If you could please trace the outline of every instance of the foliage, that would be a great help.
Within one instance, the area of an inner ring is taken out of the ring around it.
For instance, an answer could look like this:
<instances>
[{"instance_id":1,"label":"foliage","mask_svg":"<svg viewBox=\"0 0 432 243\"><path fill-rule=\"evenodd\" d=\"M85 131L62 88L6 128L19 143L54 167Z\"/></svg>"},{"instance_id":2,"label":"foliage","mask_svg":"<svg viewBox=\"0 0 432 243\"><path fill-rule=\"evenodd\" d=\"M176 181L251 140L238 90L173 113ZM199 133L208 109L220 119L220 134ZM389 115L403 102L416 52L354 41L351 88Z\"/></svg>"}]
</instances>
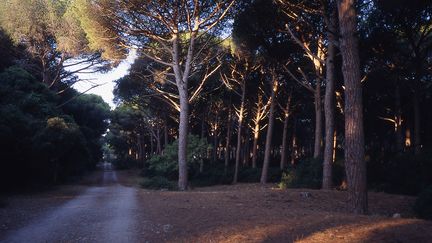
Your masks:
<instances>
[{"instance_id":1,"label":"foliage","mask_svg":"<svg viewBox=\"0 0 432 243\"><path fill-rule=\"evenodd\" d=\"M141 187L148 189L162 189L175 190L177 187L176 182L168 180L166 177L158 176L154 176L156 177L145 178L144 177L140 183Z\"/></svg>"},{"instance_id":2,"label":"foliage","mask_svg":"<svg viewBox=\"0 0 432 243\"><path fill-rule=\"evenodd\" d=\"M238 180L239 182L256 183L260 181L261 175L261 168L243 168L239 170ZM273 182L271 183L277 182L279 181L281 177L281 173L282 173L280 169L275 167L270 167L268 171L268 182Z\"/></svg>"},{"instance_id":3,"label":"foliage","mask_svg":"<svg viewBox=\"0 0 432 243\"><path fill-rule=\"evenodd\" d=\"M432 184L432 176L429 171L432 171L432 151L424 151L418 155L414 155L410 152L401 154L389 155L371 154L371 159L368 163L368 177L369 187L379 191L382 191L390 193L416 195L428 185Z\"/></svg>"},{"instance_id":4,"label":"foliage","mask_svg":"<svg viewBox=\"0 0 432 243\"><path fill-rule=\"evenodd\" d=\"M431 185L427 187L418 195L414 207L414 211L415 211L418 217L425 219L432 220L432 185Z\"/></svg>"},{"instance_id":5,"label":"foliage","mask_svg":"<svg viewBox=\"0 0 432 243\"><path fill-rule=\"evenodd\" d=\"M322 182L322 159L305 159L300 161L296 165L289 168L284 172L282 174L281 180L279 184L279 188L310 188L317 189L321 188ZM336 161L333 165L333 185L340 185L344 177L344 170L342 161Z\"/></svg>"},{"instance_id":6,"label":"foliage","mask_svg":"<svg viewBox=\"0 0 432 243\"><path fill-rule=\"evenodd\" d=\"M224 164L220 163L211 163L207 159L204 164L209 166L204 166L203 172L195 171L195 173L191 174L191 186L201 187L206 186L219 185L223 184L224 185L232 183L233 173L233 168L229 168L225 172Z\"/></svg>"},{"instance_id":7,"label":"foliage","mask_svg":"<svg viewBox=\"0 0 432 243\"><path fill-rule=\"evenodd\" d=\"M154 156L148 161L148 165L149 173L156 175L163 176L172 179L176 178L178 174L178 161L177 157L178 145L178 140L176 140L167 146L164 151L162 155L158 155ZM199 165L204 159L206 155L207 151L210 147L205 139L202 139L195 135L188 135L188 151L187 158L188 168L190 171L194 171L198 170Z\"/></svg>"},{"instance_id":8,"label":"foliage","mask_svg":"<svg viewBox=\"0 0 432 243\"><path fill-rule=\"evenodd\" d=\"M34 185L40 183L55 183L67 180L70 176L76 176L93 167L99 159L92 151L100 148L87 134L94 134L95 141L100 136L103 128L96 126L86 127L84 123L77 123L73 117L69 116L62 110L58 106L59 97L44 84L38 81L26 71L17 67L10 67L0 74L0 145L2 149L2 156L0 164L0 182L2 190L7 184L10 190L14 188L10 186L25 186L30 183ZM88 112L78 110L70 114L85 116L93 116L94 124L102 124L104 119Z\"/></svg>"}]
</instances>

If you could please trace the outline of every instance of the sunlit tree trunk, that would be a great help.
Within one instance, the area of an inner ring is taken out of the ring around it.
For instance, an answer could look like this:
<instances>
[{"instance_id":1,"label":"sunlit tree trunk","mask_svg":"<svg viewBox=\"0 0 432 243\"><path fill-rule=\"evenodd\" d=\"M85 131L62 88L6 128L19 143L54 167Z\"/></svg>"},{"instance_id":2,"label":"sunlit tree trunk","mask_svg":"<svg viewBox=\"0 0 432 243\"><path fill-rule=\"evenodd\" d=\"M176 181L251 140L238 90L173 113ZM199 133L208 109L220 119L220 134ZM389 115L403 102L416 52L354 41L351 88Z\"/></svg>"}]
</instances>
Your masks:
<instances>
[{"instance_id":1,"label":"sunlit tree trunk","mask_svg":"<svg viewBox=\"0 0 432 243\"><path fill-rule=\"evenodd\" d=\"M265 150L264 159L261 177L260 182L263 184L267 182L268 172L271 157L272 139L274 123L274 113L276 102L275 97L276 99L276 94L278 86L278 81L273 69L272 80L271 99L268 119L268 125L266 137Z\"/></svg>"},{"instance_id":2,"label":"sunlit tree trunk","mask_svg":"<svg viewBox=\"0 0 432 243\"><path fill-rule=\"evenodd\" d=\"M241 146L241 138L242 126L244 115L244 108L245 102L246 88L244 82L242 85L242 91L240 108L238 112L238 120L237 139L236 154L235 169L234 173L233 184L237 183L238 179L238 173L240 161L240 157L241 153L240 154Z\"/></svg>"},{"instance_id":3,"label":"sunlit tree trunk","mask_svg":"<svg viewBox=\"0 0 432 243\"><path fill-rule=\"evenodd\" d=\"M261 113L261 109L262 102L259 100L257 103L257 109L256 116L254 120L253 137L252 157L252 168L256 168L257 166L257 156L258 142L260 130L261 130L260 125L261 117L260 119Z\"/></svg>"},{"instance_id":4,"label":"sunlit tree trunk","mask_svg":"<svg viewBox=\"0 0 432 243\"><path fill-rule=\"evenodd\" d=\"M344 108L345 120L345 167L347 178L349 201L350 206L353 212L357 214L367 214L368 204L366 176L366 168L364 148L363 113L361 80L360 69L360 64L357 39L356 35L357 23L356 19L357 17L355 6L356 0L338 0L338 11L340 31L340 48L343 62L342 66L345 88L345 104Z\"/></svg>"},{"instance_id":5,"label":"sunlit tree trunk","mask_svg":"<svg viewBox=\"0 0 432 243\"><path fill-rule=\"evenodd\" d=\"M325 141L324 145L323 168L323 174L322 189L327 189L327 190L332 188L332 167L333 157L334 135L334 129L335 106L334 108L335 100L335 67L334 60L336 52L336 48L334 44L336 40L335 36L336 30L335 26L337 19L336 12L331 13L328 21L328 28L327 35L329 44L328 45L327 55L326 62L326 85L324 102L325 126Z\"/></svg>"}]
</instances>

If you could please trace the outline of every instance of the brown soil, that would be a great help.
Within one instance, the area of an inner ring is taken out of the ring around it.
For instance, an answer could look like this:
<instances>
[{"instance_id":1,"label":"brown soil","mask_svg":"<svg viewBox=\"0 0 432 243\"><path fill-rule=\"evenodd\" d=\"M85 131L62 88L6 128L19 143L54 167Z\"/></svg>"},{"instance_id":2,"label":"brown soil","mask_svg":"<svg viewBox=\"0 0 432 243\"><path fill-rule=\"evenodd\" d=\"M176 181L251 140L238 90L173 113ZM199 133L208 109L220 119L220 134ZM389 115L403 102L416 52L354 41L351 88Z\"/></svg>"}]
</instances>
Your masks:
<instances>
[{"instance_id":1,"label":"brown soil","mask_svg":"<svg viewBox=\"0 0 432 243\"><path fill-rule=\"evenodd\" d=\"M374 193L369 194L370 216L358 216L349 213L346 207L347 192L303 189L293 189L281 190L270 184L263 186L256 184L240 184L232 186L218 186L196 189L186 192L144 190L137 187L137 172L124 172L117 172L119 181L123 186L135 187L138 204L136 215L139 224L136 229L139 242L417 242L432 242L432 222L413 218L411 210L415 197ZM73 188L69 187L46 194L32 197L31 202L22 196L11 199L7 210L0 209L0 218L5 228L16 228L31 218L38 218L39 212L56 206L73 197L85 186L80 185ZM394 213L399 213L403 218L391 218ZM310 193L310 197L304 197L304 192ZM9 218L5 224L4 217ZM14 217L21 214L26 216Z\"/></svg>"},{"instance_id":2,"label":"brown soil","mask_svg":"<svg viewBox=\"0 0 432 243\"><path fill-rule=\"evenodd\" d=\"M152 242L158 242L162 240L168 242L418 242L432 242L432 222L413 218L411 210L415 197L377 193L369 193L369 216L359 216L349 213L347 206L347 193L339 191L327 191L304 189L291 189L281 190L270 184L263 186L256 184L240 184L232 186L216 186L204 188L199 188L186 192L153 191L141 189L139 200L148 218L156 227L152 230L142 229ZM122 174L121 178L134 178L129 174ZM400 214L402 218L391 218L396 213ZM305 192L309 192L311 197L304 197Z\"/></svg>"}]
</instances>

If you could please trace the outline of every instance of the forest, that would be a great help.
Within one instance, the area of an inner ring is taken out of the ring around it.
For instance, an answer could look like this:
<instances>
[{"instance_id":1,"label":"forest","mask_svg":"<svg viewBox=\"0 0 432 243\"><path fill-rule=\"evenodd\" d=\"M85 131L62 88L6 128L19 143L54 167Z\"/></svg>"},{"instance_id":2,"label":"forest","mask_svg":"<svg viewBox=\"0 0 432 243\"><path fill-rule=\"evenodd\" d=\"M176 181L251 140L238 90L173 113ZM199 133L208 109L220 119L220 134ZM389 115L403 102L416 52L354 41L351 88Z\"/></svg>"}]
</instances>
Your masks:
<instances>
[{"instance_id":1,"label":"forest","mask_svg":"<svg viewBox=\"0 0 432 243\"><path fill-rule=\"evenodd\" d=\"M418 218L432 219L432 82L432 2L421 0L207 0L203 1L181 0L2 0L0 6L0 190L6 193L44 186L73 183L97 168L103 162L112 164L118 170L139 170L140 186L148 189L190 191L197 187L249 183L274 184L281 189L293 188L347 191L349 211L355 214L368 214L368 191L415 196L414 212ZM116 68L133 51L138 53L126 75L115 81L113 108L99 96L90 93L95 84L86 92L77 91L73 85L92 80L83 80L82 75L104 73Z\"/></svg>"}]
</instances>

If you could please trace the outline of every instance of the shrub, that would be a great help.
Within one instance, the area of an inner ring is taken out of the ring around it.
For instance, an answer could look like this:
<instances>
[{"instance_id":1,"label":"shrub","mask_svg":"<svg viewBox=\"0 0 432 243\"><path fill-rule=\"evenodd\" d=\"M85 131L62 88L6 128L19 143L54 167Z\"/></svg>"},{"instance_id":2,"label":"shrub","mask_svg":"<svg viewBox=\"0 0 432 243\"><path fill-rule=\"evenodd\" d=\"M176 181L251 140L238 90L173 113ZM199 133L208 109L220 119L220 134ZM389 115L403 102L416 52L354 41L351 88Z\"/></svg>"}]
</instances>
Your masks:
<instances>
[{"instance_id":1,"label":"shrub","mask_svg":"<svg viewBox=\"0 0 432 243\"><path fill-rule=\"evenodd\" d=\"M261 181L260 180L261 176L262 168L244 168L239 170L238 179L239 182L253 183ZM277 182L281 179L282 171L277 167L270 167L268 170L268 174L267 179L268 177L268 182Z\"/></svg>"},{"instance_id":2,"label":"shrub","mask_svg":"<svg viewBox=\"0 0 432 243\"><path fill-rule=\"evenodd\" d=\"M423 219L432 220L432 185L430 185L430 186L423 190L419 195L416 201L414 206L414 210L418 217Z\"/></svg>"},{"instance_id":3,"label":"shrub","mask_svg":"<svg viewBox=\"0 0 432 243\"><path fill-rule=\"evenodd\" d=\"M408 152L408 153L392 155L383 155L375 154L371 156L372 160L368 162L368 183L370 188L381 191L398 194L416 195L422 191L428 185L432 184L432 175L430 172L432 169L432 151L426 150L418 155L414 155Z\"/></svg>"},{"instance_id":4,"label":"shrub","mask_svg":"<svg viewBox=\"0 0 432 243\"><path fill-rule=\"evenodd\" d=\"M232 183L233 176L233 172L232 168L230 168L226 171L225 172L224 164L220 163L214 163L208 168L204 168L203 172L199 173L199 171L195 171L195 173L191 175L191 184L198 187L203 186L210 186L215 185L228 184Z\"/></svg>"},{"instance_id":5,"label":"shrub","mask_svg":"<svg viewBox=\"0 0 432 243\"><path fill-rule=\"evenodd\" d=\"M147 178L143 178L141 182L140 181L140 186L147 189L163 189L174 190L178 187L177 186L176 182L168 180L167 178L160 176L154 176L156 177Z\"/></svg>"},{"instance_id":6,"label":"shrub","mask_svg":"<svg viewBox=\"0 0 432 243\"><path fill-rule=\"evenodd\" d=\"M292 166L282 173L281 182L280 180L279 187L282 188L308 188L317 189L321 188L322 182L322 172L323 168L322 163L322 159L305 159L300 161L294 166ZM342 183L344 176L344 172L343 161L339 160L332 164L332 179L334 185L339 185Z\"/></svg>"},{"instance_id":7,"label":"shrub","mask_svg":"<svg viewBox=\"0 0 432 243\"><path fill-rule=\"evenodd\" d=\"M177 140L170 144L166 147L162 155L154 156L148 161L148 171L149 175L164 176L170 179L175 179L178 175L178 142ZM203 162L206 155L207 150L209 147L205 139L202 139L195 135L188 135L187 159L188 167L189 171L194 171L198 170L200 163Z\"/></svg>"}]
</instances>

